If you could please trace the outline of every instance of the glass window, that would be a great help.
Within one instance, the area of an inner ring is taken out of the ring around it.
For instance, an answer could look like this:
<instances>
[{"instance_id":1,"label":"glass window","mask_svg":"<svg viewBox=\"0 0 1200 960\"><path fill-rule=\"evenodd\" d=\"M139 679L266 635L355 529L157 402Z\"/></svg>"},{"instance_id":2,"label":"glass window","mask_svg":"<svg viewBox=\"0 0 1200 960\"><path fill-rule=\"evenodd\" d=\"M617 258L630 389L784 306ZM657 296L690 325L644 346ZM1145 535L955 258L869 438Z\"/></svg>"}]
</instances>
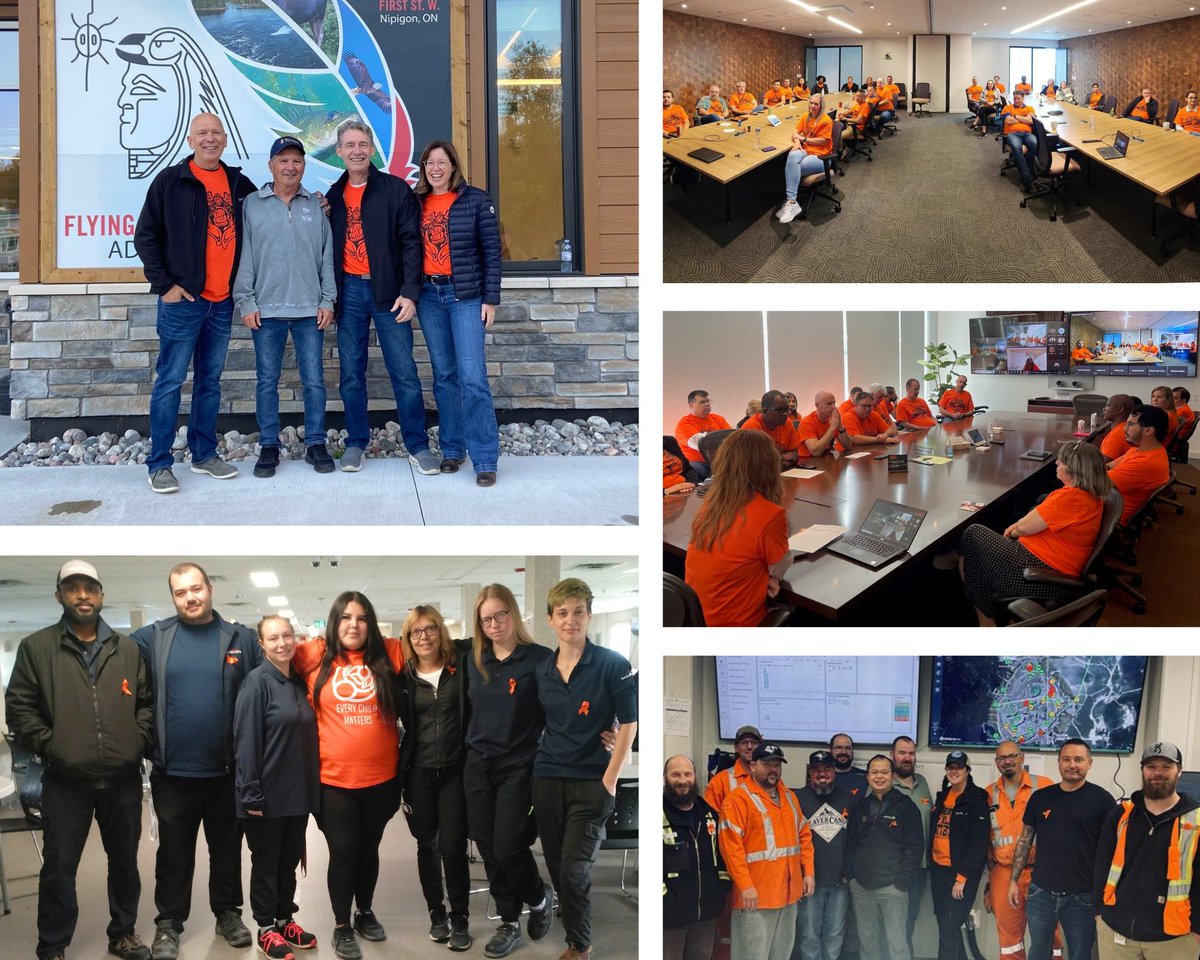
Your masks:
<instances>
[{"instance_id":1,"label":"glass window","mask_svg":"<svg viewBox=\"0 0 1200 960\"><path fill-rule=\"evenodd\" d=\"M1066 48L1013 46L1009 48L1010 60L1009 68L1010 72L1010 90L1019 82L1021 76L1027 76L1035 97L1052 77L1059 83L1066 77Z\"/></svg>"},{"instance_id":2,"label":"glass window","mask_svg":"<svg viewBox=\"0 0 1200 960\"><path fill-rule=\"evenodd\" d=\"M848 76L853 76L860 85L863 79L862 56L862 46L850 46L841 48L840 72L837 81L838 89L843 84ZM831 81L831 90L834 89Z\"/></svg>"},{"instance_id":3,"label":"glass window","mask_svg":"<svg viewBox=\"0 0 1200 960\"><path fill-rule=\"evenodd\" d=\"M832 91L836 90L839 84L839 68L840 52L838 47L817 47L817 75L825 75L828 88ZM815 82L814 76L811 81Z\"/></svg>"},{"instance_id":4,"label":"glass window","mask_svg":"<svg viewBox=\"0 0 1200 960\"><path fill-rule=\"evenodd\" d=\"M18 268L19 230L19 100L17 86L17 32L14 24L0 25L0 275L16 275Z\"/></svg>"}]
</instances>

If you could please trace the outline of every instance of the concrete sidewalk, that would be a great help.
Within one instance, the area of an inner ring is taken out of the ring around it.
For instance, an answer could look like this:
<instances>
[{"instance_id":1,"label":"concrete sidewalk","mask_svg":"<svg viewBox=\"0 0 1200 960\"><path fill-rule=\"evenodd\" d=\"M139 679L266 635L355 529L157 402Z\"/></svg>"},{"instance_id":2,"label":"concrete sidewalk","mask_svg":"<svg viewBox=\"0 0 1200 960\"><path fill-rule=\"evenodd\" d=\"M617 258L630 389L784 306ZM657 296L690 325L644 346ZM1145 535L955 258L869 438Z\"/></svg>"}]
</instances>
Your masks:
<instances>
[{"instance_id":1,"label":"concrete sidewalk","mask_svg":"<svg viewBox=\"0 0 1200 960\"><path fill-rule=\"evenodd\" d=\"M174 495L159 495L149 489L145 466L80 466L0 469L0 525L162 525L166 526L259 525L636 525L638 512L637 457L501 457L496 487L477 488L469 463L456 475L422 476L404 459L367 460L360 473L320 475L303 462L284 461L273 479L254 478L252 460L242 461L238 478L223 482L190 472L190 464L176 464L174 471L182 489Z\"/></svg>"}]
</instances>

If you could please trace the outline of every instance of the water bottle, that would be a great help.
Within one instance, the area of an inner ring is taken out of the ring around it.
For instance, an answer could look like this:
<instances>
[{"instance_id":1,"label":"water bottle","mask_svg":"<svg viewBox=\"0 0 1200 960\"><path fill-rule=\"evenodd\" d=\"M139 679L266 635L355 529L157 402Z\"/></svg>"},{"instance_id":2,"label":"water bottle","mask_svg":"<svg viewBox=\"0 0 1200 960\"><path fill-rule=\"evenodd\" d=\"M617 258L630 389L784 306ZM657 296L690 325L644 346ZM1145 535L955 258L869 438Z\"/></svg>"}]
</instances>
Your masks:
<instances>
[{"instance_id":1,"label":"water bottle","mask_svg":"<svg viewBox=\"0 0 1200 960\"><path fill-rule=\"evenodd\" d=\"M562 273L573 273L573 257L571 245L569 240L565 239L561 241L560 254L560 269Z\"/></svg>"},{"instance_id":2,"label":"water bottle","mask_svg":"<svg viewBox=\"0 0 1200 960\"><path fill-rule=\"evenodd\" d=\"M755 128L756 140L756 147L761 150L762 145L761 134L762 130L760 126Z\"/></svg>"},{"instance_id":3,"label":"water bottle","mask_svg":"<svg viewBox=\"0 0 1200 960\"><path fill-rule=\"evenodd\" d=\"M945 456L950 459L954 459L954 449L953 444L950 438L947 438L945 445Z\"/></svg>"},{"instance_id":4,"label":"water bottle","mask_svg":"<svg viewBox=\"0 0 1200 960\"><path fill-rule=\"evenodd\" d=\"M1099 414L1096 412L1092 412L1090 418L1090 427L1092 431L1096 430L1099 424Z\"/></svg>"},{"instance_id":5,"label":"water bottle","mask_svg":"<svg viewBox=\"0 0 1200 960\"><path fill-rule=\"evenodd\" d=\"M1091 110L1089 112L1089 131L1094 133L1095 129L1095 111Z\"/></svg>"}]
</instances>

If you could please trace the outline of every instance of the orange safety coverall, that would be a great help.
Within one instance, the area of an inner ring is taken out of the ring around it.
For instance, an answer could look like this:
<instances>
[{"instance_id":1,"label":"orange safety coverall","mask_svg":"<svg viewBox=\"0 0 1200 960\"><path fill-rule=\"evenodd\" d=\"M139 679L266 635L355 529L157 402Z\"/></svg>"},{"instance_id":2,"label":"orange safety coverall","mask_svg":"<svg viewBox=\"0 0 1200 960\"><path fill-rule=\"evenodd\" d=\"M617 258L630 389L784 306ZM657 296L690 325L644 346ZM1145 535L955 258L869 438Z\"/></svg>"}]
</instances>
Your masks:
<instances>
[{"instance_id":1,"label":"orange safety coverall","mask_svg":"<svg viewBox=\"0 0 1200 960\"><path fill-rule=\"evenodd\" d=\"M720 848L737 895L752 887L758 893L758 909L779 909L799 901L803 895L803 876L815 874L814 853L810 828L793 793L780 782L777 787L778 801L774 799L750 777L743 781L728 797L722 810L719 838Z\"/></svg>"}]
</instances>

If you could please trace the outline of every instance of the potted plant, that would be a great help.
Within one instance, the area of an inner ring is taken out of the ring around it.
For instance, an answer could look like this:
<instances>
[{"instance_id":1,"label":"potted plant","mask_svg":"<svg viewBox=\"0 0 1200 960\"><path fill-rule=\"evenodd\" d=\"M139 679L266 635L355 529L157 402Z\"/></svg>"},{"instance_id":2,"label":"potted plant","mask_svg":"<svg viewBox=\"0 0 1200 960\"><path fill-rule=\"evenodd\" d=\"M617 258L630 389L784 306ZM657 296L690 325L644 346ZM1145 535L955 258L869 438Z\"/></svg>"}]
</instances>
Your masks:
<instances>
[{"instance_id":1,"label":"potted plant","mask_svg":"<svg viewBox=\"0 0 1200 960\"><path fill-rule=\"evenodd\" d=\"M922 379L933 384L933 391L929 399L936 403L946 391L951 388L959 372L957 368L969 360L969 356L961 356L955 349L944 344L928 343L925 348L925 359L917 361L926 371Z\"/></svg>"}]
</instances>

